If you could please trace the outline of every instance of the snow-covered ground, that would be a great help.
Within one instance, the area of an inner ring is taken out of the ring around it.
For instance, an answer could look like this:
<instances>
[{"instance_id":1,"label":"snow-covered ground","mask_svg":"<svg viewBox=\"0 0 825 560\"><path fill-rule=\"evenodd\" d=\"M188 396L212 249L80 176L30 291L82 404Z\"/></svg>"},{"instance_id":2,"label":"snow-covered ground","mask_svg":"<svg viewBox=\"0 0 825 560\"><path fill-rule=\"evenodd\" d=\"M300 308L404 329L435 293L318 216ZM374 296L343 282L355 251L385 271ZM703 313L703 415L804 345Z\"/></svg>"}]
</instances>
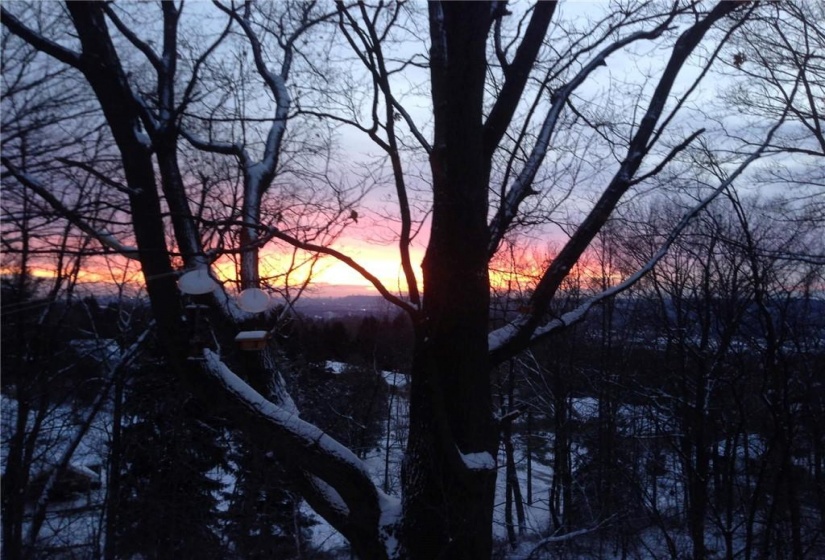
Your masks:
<instances>
[{"instance_id":1,"label":"snow-covered ground","mask_svg":"<svg viewBox=\"0 0 825 560\"><path fill-rule=\"evenodd\" d=\"M388 494L398 496L400 487L400 470L407 434L409 407L406 395L406 376L393 372L381 372L382 378L387 382L389 393L383 433L376 448L369 453L364 462L376 484ZM101 505L106 488L98 487L84 494L50 505L39 539L48 547L97 546L101 541ZM506 558L513 560L550 557L533 549L542 538L551 537L550 489L553 481L552 452L534 450L530 462L531 503L524 503L525 521L516 549L504 545ZM65 406L50 410L42 424L35 455L34 473L47 473L65 453L69 442L76 434L84 411ZM103 476L112 420L109 412L103 410L98 415L71 458L69 469L101 484L106 484ZM679 462L674 454L661 452L662 474L655 478L655 488L644 488L646 507L667 516L680 511L683 492ZM649 406L621 405L615 409L618 429L647 441L673 428L668 420ZM503 447L495 461L487 454L465 454L464 461L472 468L489 468L494 464L498 472L493 533L496 540L503 543L508 539L505 519L505 456ZM344 538L304 505L304 512L317 520L311 529L312 547L349 558L348 546ZM731 454L739 459L755 458L765 453L766 443L760 436L750 435L734 443L721 441L715 446L718 455ZM599 403L595 397L583 396L569 400L570 420L583 425L598 419ZM5 472L8 437L13 432L18 402L4 394L0 414L2 420L3 446L2 468ZM658 556L651 551L665 551L665 545L660 528L641 529L639 533L646 545L634 550L634 558L653 558ZM527 500L528 457L519 435L514 435L517 477L523 498ZM574 478L588 451L582 442L573 442L571 466ZM673 528L668 536L679 550L690 550L690 544L683 532ZM349 366L340 362L326 362L326 369L335 374L344 374ZM220 472L214 474L229 490L235 482L232 473ZM610 558L616 551L600 551L598 558ZM539 435L546 441L552 442L553 432Z\"/></svg>"},{"instance_id":2,"label":"snow-covered ground","mask_svg":"<svg viewBox=\"0 0 825 560\"><path fill-rule=\"evenodd\" d=\"M101 542L102 506L105 494L105 479L104 472L110 434L111 414L104 410L96 415L88 429L71 455L67 469L68 475L78 482L77 490L65 499L49 501L45 518L38 534L41 551L75 555L82 557L93 554ZM31 471L33 484L28 488L33 494L26 510L27 515L32 515L36 507L36 498L51 471L62 461L69 450L70 443L77 437L87 411L64 405L51 408L39 417L33 410L27 417L27 426L39 425L35 444ZM3 394L0 403L0 424L3 440L0 468L5 475L9 440L15 430L18 411L18 401ZM23 530L26 535L31 529L31 524L25 524Z\"/></svg>"}]
</instances>

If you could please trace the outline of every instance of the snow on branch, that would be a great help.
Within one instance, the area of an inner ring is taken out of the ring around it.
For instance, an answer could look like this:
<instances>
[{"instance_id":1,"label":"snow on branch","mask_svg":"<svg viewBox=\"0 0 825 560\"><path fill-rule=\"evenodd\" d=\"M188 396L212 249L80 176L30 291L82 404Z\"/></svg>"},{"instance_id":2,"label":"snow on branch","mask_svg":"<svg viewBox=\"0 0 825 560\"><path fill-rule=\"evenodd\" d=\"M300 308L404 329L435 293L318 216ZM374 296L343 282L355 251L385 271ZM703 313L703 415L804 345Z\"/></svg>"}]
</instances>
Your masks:
<instances>
[{"instance_id":1,"label":"snow on branch","mask_svg":"<svg viewBox=\"0 0 825 560\"><path fill-rule=\"evenodd\" d=\"M213 376L220 380L227 390L231 393L248 407L267 419L269 423L287 432L295 439L299 441L308 449L320 449L327 455L334 457L351 468L359 471L366 477L370 477L362 461L351 451L328 435L321 429L303 420L294 412L289 411L267 400L228 368L213 351L205 348L204 353L206 369Z\"/></svg>"},{"instance_id":2,"label":"snow on branch","mask_svg":"<svg viewBox=\"0 0 825 560\"><path fill-rule=\"evenodd\" d=\"M288 47L283 49L283 59L280 72L270 71L265 60L261 41L253 29L246 10L243 16L235 9L227 7L216 1L214 5L226 14L240 26L247 38L251 49L256 70L274 97L275 103L275 112L272 124L266 138L263 157L258 165L262 166L259 177L271 177L277 168L281 147L281 143L286 130L288 114L292 101L286 83L292 61L292 50ZM251 167L247 165L247 172L252 173ZM260 185L256 185L255 190L261 189Z\"/></svg>"},{"instance_id":3,"label":"snow on branch","mask_svg":"<svg viewBox=\"0 0 825 560\"><path fill-rule=\"evenodd\" d=\"M283 446L282 454L313 477L312 484L317 494L323 496L326 505L341 514L359 509L372 511L377 520L379 514L381 493L373 482L364 463L350 450L316 426L300 418L294 410L289 410L266 399L228 368L214 352L204 349L204 372L222 385L235 405L240 405L247 414L251 413L253 420L265 422L272 430L273 442Z\"/></svg>"},{"instance_id":4,"label":"snow on branch","mask_svg":"<svg viewBox=\"0 0 825 560\"><path fill-rule=\"evenodd\" d=\"M488 452L462 453L459 448L459 453L466 467L470 470L478 471L487 470L494 470L496 467L496 462L492 455Z\"/></svg>"},{"instance_id":5,"label":"snow on branch","mask_svg":"<svg viewBox=\"0 0 825 560\"><path fill-rule=\"evenodd\" d=\"M534 329L529 339L528 345L553 333L582 321L593 306L626 290L636 283L654 268L667 253L672 245L693 219L715 199L732 185L735 180L756 160L761 157L775 133L784 122L787 109L782 117L770 130L761 146L741 163L736 169L711 192L687 212L669 234L657 251L646 263L620 283L593 296L574 309L565 313ZM502 354L504 347L522 333L523 328L529 328L529 317L520 318L488 334L488 350L491 355L494 363L499 363L510 357L508 353Z\"/></svg>"},{"instance_id":6,"label":"snow on branch","mask_svg":"<svg viewBox=\"0 0 825 560\"><path fill-rule=\"evenodd\" d=\"M627 149L627 155L614 176L596 203L542 276L531 298L533 311L515 324L511 324L508 331L493 338L497 345L492 352L491 361L498 364L529 346L535 340L534 336L561 283L614 211L617 204L630 187L632 179L649 150L648 142L660 117L672 87L681 69L694 49L714 23L737 8L735 4L721 2L705 17L684 31L676 41L669 60L656 87L649 104ZM744 163L745 167L762 153L767 145L767 141L755 154ZM783 115L777 127L785 120ZM773 136L774 128L768 136Z\"/></svg>"},{"instance_id":7,"label":"snow on branch","mask_svg":"<svg viewBox=\"0 0 825 560\"><path fill-rule=\"evenodd\" d=\"M615 52L636 41L654 39L660 36L671 24L675 14L671 13L669 18L652 30L633 33L624 38L613 43L601 51L583 68L579 71L573 79L553 93L551 105L546 115L537 139L523 168L509 189L490 225L490 238L487 256L492 257L495 253L510 224L516 216L521 202L528 196L535 193L532 188L535 177L548 151L552 135L556 127L561 112L571 95L587 78L595 69L606 65L606 59Z\"/></svg>"},{"instance_id":8,"label":"snow on branch","mask_svg":"<svg viewBox=\"0 0 825 560\"><path fill-rule=\"evenodd\" d=\"M58 213L81 230L96 239L104 246L130 259L138 259L138 248L125 245L116 239L106 228L98 229L89 224L79 213L71 209L51 193L47 187L28 174L19 170L8 157L2 157L0 161L21 184L31 190L41 198Z\"/></svg>"},{"instance_id":9,"label":"snow on branch","mask_svg":"<svg viewBox=\"0 0 825 560\"><path fill-rule=\"evenodd\" d=\"M345 516L349 514L349 509L339 493L331 486L321 479L315 476L311 476L311 483L316 491L336 513Z\"/></svg>"}]
</instances>

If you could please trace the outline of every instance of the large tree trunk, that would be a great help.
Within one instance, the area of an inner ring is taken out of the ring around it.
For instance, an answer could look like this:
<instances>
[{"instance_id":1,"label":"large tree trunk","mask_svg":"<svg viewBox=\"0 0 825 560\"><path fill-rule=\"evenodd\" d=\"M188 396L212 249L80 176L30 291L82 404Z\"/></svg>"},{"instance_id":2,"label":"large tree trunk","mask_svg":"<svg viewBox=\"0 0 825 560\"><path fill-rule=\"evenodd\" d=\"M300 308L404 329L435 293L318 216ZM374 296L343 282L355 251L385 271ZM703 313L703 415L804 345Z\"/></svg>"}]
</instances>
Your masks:
<instances>
[{"instance_id":1,"label":"large tree trunk","mask_svg":"<svg viewBox=\"0 0 825 560\"><path fill-rule=\"evenodd\" d=\"M523 199L531 193L529 173L499 211L498 227L488 228L488 187L492 159L514 113L553 12L553 4L539 3L506 75L499 98L491 107L487 126L483 126L487 44L490 27L504 5L485 2L430 2L432 88L434 131L431 159L433 199L431 236L423 267L425 293L422 312L416 316L408 449L403 472L404 513L399 539L404 553L414 559L490 559L498 426L492 414L487 337L489 301L488 260ZM109 34L103 4L95 2L67 2L83 50L80 56L36 39L19 24L11 24L38 47L82 71L95 92L121 155L134 227L134 235L159 338L168 353L171 372L185 377L194 392L217 408L225 406L251 434L261 434L261 445L283 449L284 460L305 476L297 483L315 509L346 536L361 559L387 559L393 540L395 504L377 491L367 472L348 452L289 411L287 397L281 398L265 360L242 367L244 377L276 403L261 401L213 354L206 351L203 372L188 359L181 298L177 290L164 206L168 207L185 263L200 255L177 167L174 130L154 133L150 147L141 131L155 121L137 101ZM645 155L662 131L656 127L680 68L711 25L735 9L735 3L721 3L680 37L619 170L590 214L539 283L531 317L504 344L498 344L494 361L503 361L530 344L535 330L562 282L629 187ZM174 7L165 3L164 55L174 56ZM257 285L257 252L243 251L244 287ZM257 221L261 201L245 181L244 221ZM159 96L170 109L175 98L173 84L159 84ZM267 143L269 173L277 169L277 140ZM255 232L247 228L241 241L254 245ZM652 39L664 32L665 22L647 37ZM278 101L279 112L288 108L288 98ZM174 68L166 66L165 78L175 78ZM535 151L537 166L547 148ZM285 90L282 84L271 88L276 95ZM158 186L163 188L166 204L162 206ZM266 187L268 175L263 175L258 187Z\"/></svg>"},{"instance_id":2,"label":"large tree trunk","mask_svg":"<svg viewBox=\"0 0 825 560\"><path fill-rule=\"evenodd\" d=\"M409 440L403 475L405 517L403 542L412 559L489 559L492 545L491 529L495 479L494 459L498 444L497 426L493 419L487 350L489 283L487 267L487 196L482 145L482 100L485 69L485 41L491 20L489 4L430 4L432 28L431 72L435 117L435 140L431 158L434 200L432 231L423 265L424 285L424 319L417 324L412 376Z\"/></svg>"},{"instance_id":3,"label":"large tree trunk","mask_svg":"<svg viewBox=\"0 0 825 560\"><path fill-rule=\"evenodd\" d=\"M67 8L76 28L82 47L82 70L98 99L120 153L124 175L129 190L129 201L133 222L133 231L153 315L157 323L158 334L173 361L177 358L176 369L180 369L182 363L178 349L187 348L180 319L181 310L175 278L166 241L162 210L152 158L152 148L141 141L139 132L142 128L138 108L111 40L106 32L106 23L102 7L99 3L69 2Z\"/></svg>"}]
</instances>

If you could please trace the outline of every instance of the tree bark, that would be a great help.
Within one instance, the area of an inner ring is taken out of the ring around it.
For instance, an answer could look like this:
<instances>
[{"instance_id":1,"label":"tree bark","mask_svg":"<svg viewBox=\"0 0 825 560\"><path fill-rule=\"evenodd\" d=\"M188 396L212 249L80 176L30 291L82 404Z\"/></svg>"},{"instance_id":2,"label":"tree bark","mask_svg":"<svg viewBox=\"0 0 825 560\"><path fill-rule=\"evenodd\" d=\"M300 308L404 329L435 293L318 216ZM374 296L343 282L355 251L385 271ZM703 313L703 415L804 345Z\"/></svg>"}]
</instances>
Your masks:
<instances>
[{"instance_id":1,"label":"tree bark","mask_svg":"<svg viewBox=\"0 0 825 560\"><path fill-rule=\"evenodd\" d=\"M487 349L489 286L487 263L487 187L484 174L482 108L486 64L485 55L486 36L491 22L490 5L486 3L430 3L432 97L434 101L435 140L430 159L434 200L431 236L423 264L424 289L423 318L415 327L415 348L412 373L409 440L402 478L405 511L402 541L412 559L489 559L492 548L492 517L496 470L463 460L462 454L486 453L493 462L498 445L498 428L493 418Z\"/></svg>"},{"instance_id":2,"label":"tree bark","mask_svg":"<svg viewBox=\"0 0 825 560\"><path fill-rule=\"evenodd\" d=\"M95 93L120 153L129 194L130 211L133 218L133 230L152 311L157 323L159 335L173 362L182 355L180 350L186 347L181 326L181 311L177 288L166 239L157 181L155 177L151 147L140 140L141 123L140 112L108 32L104 14L104 4L93 2L68 2L67 6L82 46L80 68ZM181 361L175 364L180 369Z\"/></svg>"}]
</instances>

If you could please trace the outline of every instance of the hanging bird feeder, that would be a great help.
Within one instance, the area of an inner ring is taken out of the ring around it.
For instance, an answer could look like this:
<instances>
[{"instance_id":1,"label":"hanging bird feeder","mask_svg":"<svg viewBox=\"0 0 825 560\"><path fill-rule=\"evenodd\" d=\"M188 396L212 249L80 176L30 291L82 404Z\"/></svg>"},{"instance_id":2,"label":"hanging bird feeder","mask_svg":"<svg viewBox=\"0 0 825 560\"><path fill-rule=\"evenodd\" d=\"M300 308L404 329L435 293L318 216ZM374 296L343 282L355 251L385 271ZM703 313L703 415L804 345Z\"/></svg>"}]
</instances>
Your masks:
<instances>
[{"instance_id":1,"label":"hanging bird feeder","mask_svg":"<svg viewBox=\"0 0 825 560\"><path fill-rule=\"evenodd\" d=\"M257 288L248 288L239 293L236 299L236 303L241 310L251 313L260 313L267 310L270 306L271 300L270 295L266 292Z\"/></svg>"},{"instance_id":2,"label":"hanging bird feeder","mask_svg":"<svg viewBox=\"0 0 825 560\"><path fill-rule=\"evenodd\" d=\"M240 349L246 351L258 351L263 350L266 346L269 335L268 331L261 330L259 331L244 331L240 332L236 335L235 340L238 344Z\"/></svg>"},{"instance_id":3,"label":"hanging bird feeder","mask_svg":"<svg viewBox=\"0 0 825 560\"><path fill-rule=\"evenodd\" d=\"M214 292L218 287L217 281L212 278L207 268L198 268L185 273L178 279L178 287L182 293L190 295L201 295Z\"/></svg>"},{"instance_id":4,"label":"hanging bird feeder","mask_svg":"<svg viewBox=\"0 0 825 560\"><path fill-rule=\"evenodd\" d=\"M203 349L207 347L211 329L204 315L209 308L208 306L198 302L200 296L204 296L218 290L219 284L210 274L209 268L205 267L190 270L181 275L178 281L178 287L181 293L186 295L191 301L185 308L187 314L189 329L189 360L203 360Z\"/></svg>"}]
</instances>

